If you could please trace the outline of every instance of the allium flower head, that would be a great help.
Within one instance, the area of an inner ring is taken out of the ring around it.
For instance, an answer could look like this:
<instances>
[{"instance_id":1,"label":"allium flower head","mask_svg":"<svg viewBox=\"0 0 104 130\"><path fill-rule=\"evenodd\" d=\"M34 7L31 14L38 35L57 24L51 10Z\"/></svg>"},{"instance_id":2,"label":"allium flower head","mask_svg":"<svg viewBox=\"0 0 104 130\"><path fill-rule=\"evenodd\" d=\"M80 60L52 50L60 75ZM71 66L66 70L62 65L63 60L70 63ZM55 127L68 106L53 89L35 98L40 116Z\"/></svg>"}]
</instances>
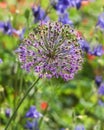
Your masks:
<instances>
[{"instance_id":1,"label":"allium flower head","mask_svg":"<svg viewBox=\"0 0 104 130\"><path fill-rule=\"evenodd\" d=\"M82 63L83 61L81 48L79 42L78 44L79 37L77 37L77 31L73 30L69 25L63 25L62 23L56 22L48 22L43 25L39 25L35 30L34 28L34 32L30 33L28 37L27 37L16 51L17 53L18 51L19 59L20 63L21 61L22 67L22 68L28 71L29 71L32 69L39 74L40 77L48 77L46 78L57 77L55 78L61 77L66 80L68 80L72 79L77 72L77 71L81 69Z\"/></svg>"}]
</instances>

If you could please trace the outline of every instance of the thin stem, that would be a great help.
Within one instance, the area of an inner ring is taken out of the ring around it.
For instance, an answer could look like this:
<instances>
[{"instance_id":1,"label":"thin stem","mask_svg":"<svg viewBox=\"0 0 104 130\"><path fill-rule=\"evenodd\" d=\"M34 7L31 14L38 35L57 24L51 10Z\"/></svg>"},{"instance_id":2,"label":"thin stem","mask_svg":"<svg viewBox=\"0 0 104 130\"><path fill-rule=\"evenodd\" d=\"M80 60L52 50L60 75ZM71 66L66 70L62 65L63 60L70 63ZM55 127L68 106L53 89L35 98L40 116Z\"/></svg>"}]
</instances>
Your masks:
<instances>
[{"instance_id":1,"label":"thin stem","mask_svg":"<svg viewBox=\"0 0 104 130\"><path fill-rule=\"evenodd\" d=\"M14 111L14 112L7 124L5 128L5 130L7 130L9 126L17 112L23 102L31 90L34 86L34 84L35 86L38 81L39 81L40 77L28 88L28 89L24 96L20 101L18 105ZM37 92L37 89L36 90Z\"/></svg>"}]
</instances>

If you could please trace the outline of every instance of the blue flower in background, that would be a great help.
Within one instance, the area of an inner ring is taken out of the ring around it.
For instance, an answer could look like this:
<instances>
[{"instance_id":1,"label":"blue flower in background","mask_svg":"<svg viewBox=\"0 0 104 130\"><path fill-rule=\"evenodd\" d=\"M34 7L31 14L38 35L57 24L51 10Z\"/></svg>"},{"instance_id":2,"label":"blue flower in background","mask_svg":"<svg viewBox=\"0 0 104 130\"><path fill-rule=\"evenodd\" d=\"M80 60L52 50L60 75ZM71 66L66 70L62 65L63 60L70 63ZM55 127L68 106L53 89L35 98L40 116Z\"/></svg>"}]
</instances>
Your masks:
<instances>
[{"instance_id":1,"label":"blue flower in background","mask_svg":"<svg viewBox=\"0 0 104 130\"><path fill-rule=\"evenodd\" d=\"M102 83L99 88L98 91L99 96L100 95L104 95L104 83Z\"/></svg>"},{"instance_id":2,"label":"blue flower in background","mask_svg":"<svg viewBox=\"0 0 104 130\"><path fill-rule=\"evenodd\" d=\"M59 20L58 21L63 23L64 24L68 24L72 26L73 26L73 22L69 19L69 15L68 12L66 12L64 13L59 15Z\"/></svg>"},{"instance_id":3,"label":"blue flower in background","mask_svg":"<svg viewBox=\"0 0 104 130\"><path fill-rule=\"evenodd\" d=\"M1 21L0 22L0 31L1 31L6 34L9 35L13 34L12 33L12 31L13 29L11 24L10 21L5 22Z\"/></svg>"},{"instance_id":4,"label":"blue flower in background","mask_svg":"<svg viewBox=\"0 0 104 130\"><path fill-rule=\"evenodd\" d=\"M97 48L96 46L92 52L93 55L98 56L102 56L103 52L103 50L102 45L98 45Z\"/></svg>"},{"instance_id":5,"label":"blue flower in background","mask_svg":"<svg viewBox=\"0 0 104 130\"><path fill-rule=\"evenodd\" d=\"M10 108L7 108L5 111L5 116L9 118L11 116L11 112L12 112Z\"/></svg>"},{"instance_id":6,"label":"blue flower in background","mask_svg":"<svg viewBox=\"0 0 104 130\"><path fill-rule=\"evenodd\" d=\"M53 6L54 8L55 9L59 12L62 13L64 13L67 8L68 8L69 4L69 0L57 0L59 1L55 3L57 4L51 4L55 6Z\"/></svg>"},{"instance_id":7,"label":"blue flower in background","mask_svg":"<svg viewBox=\"0 0 104 130\"><path fill-rule=\"evenodd\" d=\"M75 128L75 130L85 130L85 127L82 125L77 125Z\"/></svg>"},{"instance_id":8,"label":"blue flower in background","mask_svg":"<svg viewBox=\"0 0 104 130\"><path fill-rule=\"evenodd\" d=\"M55 0L51 2L52 5L54 9L61 13L63 13L68 9L66 8L76 7L78 10L81 6L81 1L83 0L61 0L55 1Z\"/></svg>"},{"instance_id":9,"label":"blue flower in background","mask_svg":"<svg viewBox=\"0 0 104 130\"><path fill-rule=\"evenodd\" d=\"M104 107L104 102L102 100L98 100L98 103L99 105Z\"/></svg>"},{"instance_id":10,"label":"blue flower in background","mask_svg":"<svg viewBox=\"0 0 104 130\"><path fill-rule=\"evenodd\" d=\"M38 126L38 122L35 120L31 121L33 122L28 121L26 122L25 129L32 130L39 130Z\"/></svg>"},{"instance_id":11,"label":"blue flower in background","mask_svg":"<svg viewBox=\"0 0 104 130\"><path fill-rule=\"evenodd\" d=\"M10 21L5 22L1 21L0 22L0 31L4 33L5 34L10 35L14 35L12 34L19 36L20 39L23 39L25 31L25 28L21 29L22 30L17 30L13 28L10 22Z\"/></svg>"},{"instance_id":12,"label":"blue flower in background","mask_svg":"<svg viewBox=\"0 0 104 130\"><path fill-rule=\"evenodd\" d=\"M42 114L37 111L35 106L31 106L29 110L26 114L26 117L29 118L34 118L38 119L38 118L42 117Z\"/></svg>"},{"instance_id":13,"label":"blue flower in background","mask_svg":"<svg viewBox=\"0 0 104 130\"><path fill-rule=\"evenodd\" d=\"M95 83L98 85L96 86L100 86L100 85L102 81L102 76L96 76L95 81Z\"/></svg>"},{"instance_id":14,"label":"blue flower in background","mask_svg":"<svg viewBox=\"0 0 104 130\"><path fill-rule=\"evenodd\" d=\"M46 22L50 19L49 18L43 9L39 6L37 7L32 7L32 10L34 18L34 22L36 23L40 21L42 21Z\"/></svg>"},{"instance_id":15,"label":"blue flower in background","mask_svg":"<svg viewBox=\"0 0 104 130\"><path fill-rule=\"evenodd\" d=\"M1 64L3 62L1 58L0 61Z\"/></svg>"},{"instance_id":16,"label":"blue flower in background","mask_svg":"<svg viewBox=\"0 0 104 130\"><path fill-rule=\"evenodd\" d=\"M82 39L78 41L80 42L79 43L81 46L82 50L86 52L87 53L89 53L90 49L90 47L87 41L83 39Z\"/></svg>"},{"instance_id":17,"label":"blue flower in background","mask_svg":"<svg viewBox=\"0 0 104 130\"><path fill-rule=\"evenodd\" d=\"M19 37L21 41L24 37L24 34L26 29L24 28L19 30L13 29L13 34L15 34L19 36Z\"/></svg>"},{"instance_id":18,"label":"blue flower in background","mask_svg":"<svg viewBox=\"0 0 104 130\"><path fill-rule=\"evenodd\" d=\"M83 0L76 0L76 8L79 9L80 9L81 5L81 1Z\"/></svg>"},{"instance_id":19,"label":"blue flower in background","mask_svg":"<svg viewBox=\"0 0 104 130\"><path fill-rule=\"evenodd\" d=\"M96 25L98 27L102 30L104 30L104 12L100 14L98 18L98 21Z\"/></svg>"}]
</instances>

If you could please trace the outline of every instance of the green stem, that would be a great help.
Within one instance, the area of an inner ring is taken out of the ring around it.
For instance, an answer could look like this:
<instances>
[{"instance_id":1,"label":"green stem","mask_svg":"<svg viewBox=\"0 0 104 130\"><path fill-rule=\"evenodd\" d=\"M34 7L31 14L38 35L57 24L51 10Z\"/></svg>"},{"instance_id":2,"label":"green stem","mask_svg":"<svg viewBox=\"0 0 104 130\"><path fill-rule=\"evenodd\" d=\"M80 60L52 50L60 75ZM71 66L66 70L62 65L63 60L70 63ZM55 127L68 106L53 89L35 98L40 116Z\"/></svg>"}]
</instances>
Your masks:
<instances>
[{"instance_id":1,"label":"green stem","mask_svg":"<svg viewBox=\"0 0 104 130\"><path fill-rule=\"evenodd\" d=\"M34 86L35 84L36 86L36 84L39 80L41 78L38 78L28 89L24 96L20 101L18 105L14 111L14 112L7 124L5 128L5 130L7 130L9 126L17 112L23 102L31 90ZM36 90L37 92L37 89Z\"/></svg>"}]
</instances>

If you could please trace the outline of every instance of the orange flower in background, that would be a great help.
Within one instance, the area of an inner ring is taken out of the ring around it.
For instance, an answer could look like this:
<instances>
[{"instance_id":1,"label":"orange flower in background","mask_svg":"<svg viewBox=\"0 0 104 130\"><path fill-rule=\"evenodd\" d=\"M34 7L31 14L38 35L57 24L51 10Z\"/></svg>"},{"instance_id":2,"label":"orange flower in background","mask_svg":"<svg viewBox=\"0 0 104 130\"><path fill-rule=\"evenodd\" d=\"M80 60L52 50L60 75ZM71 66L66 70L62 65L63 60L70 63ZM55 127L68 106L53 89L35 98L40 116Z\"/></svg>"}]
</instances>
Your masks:
<instances>
[{"instance_id":1,"label":"orange flower in background","mask_svg":"<svg viewBox=\"0 0 104 130\"><path fill-rule=\"evenodd\" d=\"M82 21L83 24L86 25L88 24L88 19L86 18L85 17Z\"/></svg>"},{"instance_id":2,"label":"orange flower in background","mask_svg":"<svg viewBox=\"0 0 104 130\"><path fill-rule=\"evenodd\" d=\"M89 0L83 0L81 3L82 6L86 6L89 5L90 1L89 3Z\"/></svg>"},{"instance_id":3,"label":"orange flower in background","mask_svg":"<svg viewBox=\"0 0 104 130\"><path fill-rule=\"evenodd\" d=\"M16 5L10 5L9 8L11 13L14 14L16 13Z\"/></svg>"},{"instance_id":4,"label":"orange flower in background","mask_svg":"<svg viewBox=\"0 0 104 130\"><path fill-rule=\"evenodd\" d=\"M7 8L7 3L5 2L0 2L0 8L4 9Z\"/></svg>"},{"instance_id":5,"label":"orange flower in background","mask_svg":"<svg viewBox=\"0 0 104 130\"><path fill-rule=\"evenodd\" d=\"M40 105L40 106L42 110L46 110L48 106L48 103L43 101Z\"/></svg>"},{"instance_id":6,"label":"orange flower in background","mask_svg":"<svg viewBox=\"0 0 104 130\"><path fill-rule=\"evenodd\" d=\"M17 0L18 3L22 5L25 4L26 0Z\"/></svg>"},{"instance_id":7,"label":"orange flower in background","mask_svg":"<svg viewBox=\"0 0 104 130\"><path fill-rule=\"evenodd\" d=\"M92 29L90 32L90 33L91 38L94 34L94 31Z\"/></svg>"},{"instance_id":8,"label":"orange flower in background","mask_svg":"<svg viewBox=\"0 0 104 130\"><path fill-rule=\"evenodd\" d=\"M89 54L87 54L87 58L92 61L93 60L97 57L96 56Z\"/></svg>"}]
</instances>

